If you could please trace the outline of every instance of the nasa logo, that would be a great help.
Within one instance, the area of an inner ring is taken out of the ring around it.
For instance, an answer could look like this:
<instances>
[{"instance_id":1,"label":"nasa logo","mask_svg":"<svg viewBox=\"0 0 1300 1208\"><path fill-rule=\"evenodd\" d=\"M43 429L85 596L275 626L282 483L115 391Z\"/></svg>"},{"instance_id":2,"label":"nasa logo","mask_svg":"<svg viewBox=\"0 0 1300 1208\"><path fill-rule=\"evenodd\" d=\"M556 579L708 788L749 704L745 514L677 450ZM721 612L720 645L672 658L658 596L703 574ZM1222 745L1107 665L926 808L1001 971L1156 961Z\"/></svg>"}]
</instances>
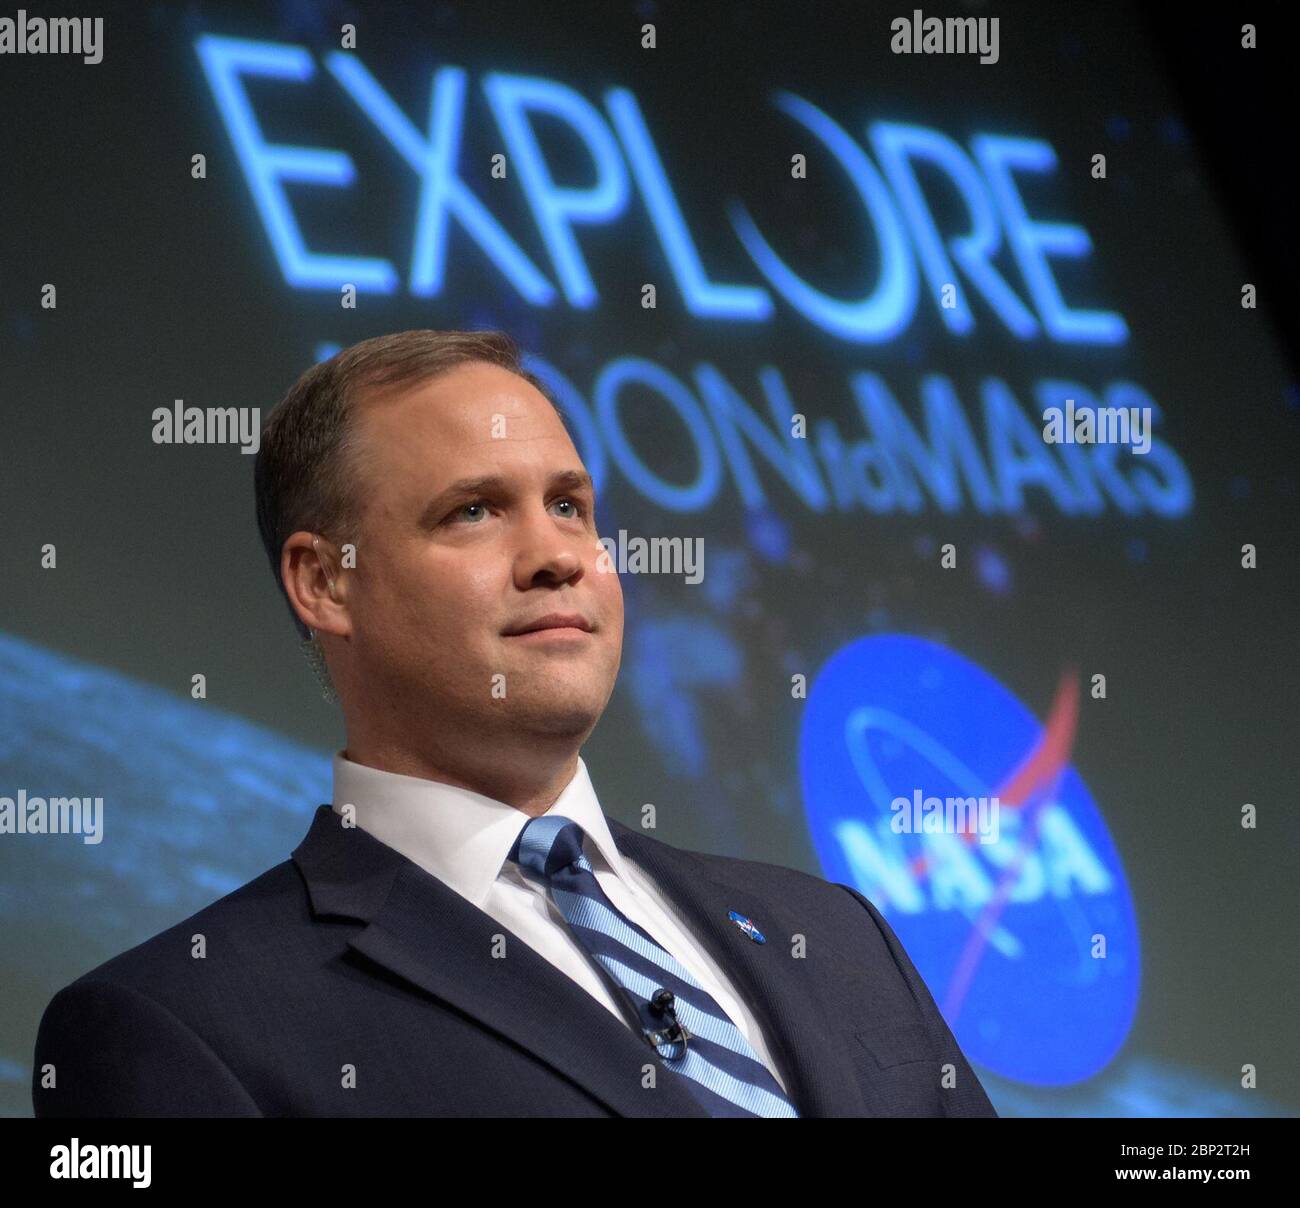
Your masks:
<instances>
[{"instance_id":1,"label":"nasa logo","mask_svg":"<svg viewBox=\"0 0 1300 1208\"><path fill-rule=\"evenodd\" d=\"M924 978L968 1058L999 1075L1034 1085L1065 1085L1089 1077L1108 1065L1128 1035L1136 1011L1140 969L1137 925L1127 880L1101 814L1069 760L1077 711L1077 685L1064 679L1046 727L1007 689L978 666L937 643L911 637L881 634L854 642L833 654L813 682L800 731L800 774L809 826L826 878L856 887L885 915ZM999 798L1001 806L1000 836L990 845L950 830L899 833L891 824L891 801L923 795Z\"/></svg>"},{"instance_id":2,"label":"nasa logo","mask_svg":"<svg viewBox=\"0 0 1300 1208\"><path fill-rule=\"evenodd\" d=\"M758 943L765 943L765 937L750 919L734 911L729 911L729 918L750 938Z\"/></svg>"}]
</instances>

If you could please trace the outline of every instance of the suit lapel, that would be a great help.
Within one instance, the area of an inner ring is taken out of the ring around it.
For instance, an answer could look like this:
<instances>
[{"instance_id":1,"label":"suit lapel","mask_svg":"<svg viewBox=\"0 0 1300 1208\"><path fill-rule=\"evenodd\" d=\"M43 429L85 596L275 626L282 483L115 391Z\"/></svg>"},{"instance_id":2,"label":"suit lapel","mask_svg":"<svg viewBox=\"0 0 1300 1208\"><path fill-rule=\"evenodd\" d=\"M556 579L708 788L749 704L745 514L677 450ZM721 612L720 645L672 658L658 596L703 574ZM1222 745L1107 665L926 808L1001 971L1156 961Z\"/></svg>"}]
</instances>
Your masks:
<instances>
[{"instance_id":1,"label":"suit lapel","mask_svg":"<svg viewBox=\"0 0 1300 1208\"><path fill-rule=\"evenodd\" d=\"M803 1117L873 1115L855 1078L844 1034L811 991L802 967L789 957L789 936L808 931L807 920L791 918L777 901L752 897L743 884L715 877L706 861L608 818L617 848L649 873L752 1008L787 1082L789 1096ZM753 920L769 941L760 945L749 938L728 916L731 909Z\"/></svg>"},{"instance_id":2,"label":"suit lapel","mask_svg":"<svg viewBox=\"0 0 1300 1208\"><path fill-rule=\"evenodd\" d=\"M291 855L305 879L315 913L353 918L369 924L349 942L356 951L525 1049L623 1117L702 1117L707 1114L677 1079L664 1075L653 1092L641 1088L642 1066L658 1059L630 1029L511 931L418 866L358 827L345 828L329 805L321 805L304 840ZM807 930L807 921L790 917L778 901L753 897L745 886L715 873L705 860L607 818L616 846L649 874L754 1011L800 1114L807 1117L872 1115L854 1075L844 1036L810 989L801 969L788 963L788 936ZM769 942L755 944L728 917L731 910L753 919ZM493 959L493 936L505 934L508 957Z\"/></svg>"},{"instance_id":3,"label":"suit lapel","mask_svg":"<svg viewBox=\"0 0 1300 1208\"><path fill-rule=\"evenodd\" d=\"M305 879L315 913L351 917L369 924L348 942L352 948L427 993L451 1005L526 1050L623 1117L703 1117L707 1115L683 1085L664 1070L653 1092L642 1088L642 1066L658 1061L647 1045L584 990L506 928L417 865L357 827L345 828L328 804L318 808L308 835L291 855ZM494 935L506 936L506 958L493 958Z\"/></svg>"}]
</instances>

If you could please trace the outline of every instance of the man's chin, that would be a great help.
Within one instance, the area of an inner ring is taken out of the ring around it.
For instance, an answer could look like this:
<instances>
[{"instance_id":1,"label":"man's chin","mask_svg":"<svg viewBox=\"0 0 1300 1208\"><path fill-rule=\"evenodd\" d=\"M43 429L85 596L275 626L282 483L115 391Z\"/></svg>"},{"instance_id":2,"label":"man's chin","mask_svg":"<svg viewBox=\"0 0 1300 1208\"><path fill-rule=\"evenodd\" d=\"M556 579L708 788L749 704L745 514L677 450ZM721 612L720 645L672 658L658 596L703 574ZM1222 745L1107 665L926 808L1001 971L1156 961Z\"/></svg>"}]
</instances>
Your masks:
<instances>
[{"instance_id":1,"label":"man's chin","mask_svg":"<svg viewBox=\"0 0 1300 1208\"><path fill-rule=\"evenodd\" d=\"M603 711L600 704L589 699L566 701L562 699L517 702L516 708L508 710L507 726L516 732L533 734L541 738L561 738L570 737L581 740L593 730Z\"/></svg>"}]
</instances>

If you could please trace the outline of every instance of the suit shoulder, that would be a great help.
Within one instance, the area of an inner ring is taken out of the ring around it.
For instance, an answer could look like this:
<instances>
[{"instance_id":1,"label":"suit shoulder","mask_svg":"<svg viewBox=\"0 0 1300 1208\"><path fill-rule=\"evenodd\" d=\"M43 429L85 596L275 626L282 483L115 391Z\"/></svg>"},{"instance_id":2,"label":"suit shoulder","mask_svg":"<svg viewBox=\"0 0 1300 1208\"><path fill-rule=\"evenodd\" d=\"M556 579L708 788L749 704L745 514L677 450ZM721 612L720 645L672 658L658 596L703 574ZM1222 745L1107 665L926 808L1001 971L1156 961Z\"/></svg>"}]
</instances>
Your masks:
<instances>
[{"instance_id":1,"label":"suit shoulder","mask_svg":"<svg viewBox=\"0 0 1300 1208\"><path fill-rule=\"evenodd\" d=\"M309 908L302 878L292 860L285 860L178 922L109 959L75 979L70 986L109 982L134 989L151 998L158 998L175 970L183 969L189 961L178 961L178 955L189 957L199 936L206 943L236 942L244 949L283 933L285 928L308 920Z\"/></svg>"},{"instance_id":2,"label":"suit shoulder","mask_svg":"<svg viewBox=\"0 0 1300 1208\"><path fill-rule=\"evenodd\" d=\"M643 840L671 853L673 857L693 862L715 879L724 880L742 886L808 894L829 894L836 898L842 895L843 887L834 884L821 877L787 865L700 851L676 846L656 837L623 827Z\"/></svg>"}]
</instances>

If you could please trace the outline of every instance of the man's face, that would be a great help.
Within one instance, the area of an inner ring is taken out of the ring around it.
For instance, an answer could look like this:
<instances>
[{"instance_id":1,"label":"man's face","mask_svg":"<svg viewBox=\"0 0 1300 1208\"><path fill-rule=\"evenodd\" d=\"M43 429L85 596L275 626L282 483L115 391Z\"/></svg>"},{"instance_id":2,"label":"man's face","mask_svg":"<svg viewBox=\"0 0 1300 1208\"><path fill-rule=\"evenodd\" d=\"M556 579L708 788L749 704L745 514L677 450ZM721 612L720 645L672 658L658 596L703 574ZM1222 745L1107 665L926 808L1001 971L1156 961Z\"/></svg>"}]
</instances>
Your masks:
<instances>
[{"instance_id":1,"label":"man's face","mask_svg":"<svg viewBox=\"0 0 1300 1208\"><path fill-rule=\"evenodd\" d=\"M350 649L357 708L386 714L383 730L401 733L417 751L452 735L460 742L489 741L491 733L573 736L579 746L598 720L612 692L622 656L623 604L618 574L599 570L593 492L572 440L548 400L525 380L495 365L473 361L422 385L362 399L355 413L363 498L356 557L347 599L351 622ZM515 633L550 614L570 614L589 627Z\"/></svg>"}]
</instances>

